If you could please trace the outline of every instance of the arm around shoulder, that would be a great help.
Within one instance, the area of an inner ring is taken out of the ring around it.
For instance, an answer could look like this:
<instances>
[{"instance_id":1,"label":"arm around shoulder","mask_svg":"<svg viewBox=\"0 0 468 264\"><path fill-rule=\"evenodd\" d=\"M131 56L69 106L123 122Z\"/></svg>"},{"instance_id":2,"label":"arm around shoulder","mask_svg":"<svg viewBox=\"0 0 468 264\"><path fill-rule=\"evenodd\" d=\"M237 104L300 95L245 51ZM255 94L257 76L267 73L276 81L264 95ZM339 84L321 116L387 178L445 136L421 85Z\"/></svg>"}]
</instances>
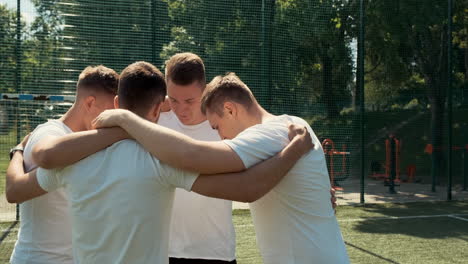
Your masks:
<instances>
[{"instance_id":1,"label":"arm around shoulder","mask_svg":"<svg viewBox=\"0 0 468 264\"><path fill-rule=\"evenodd\" d=\"M250 203L259 199L275 187L288 172L302 156L313 148L312 141L308 132L304 129L301 135L295 137L290 144L274 157L254 166L244 172L213 175L199 176L192 186L192 191L206 196L230 200Z\"/></svg>"},{"instance_id":2,"label":"arm around shoulder","mask_svg":"<svg viewBox=\"0 0 468 264\"><path fill-rule=\"evenodd\" d=\"M73 133L59 137L48 137L43 139L36 143L32 151L32 155L33 159L39 167L50 169L68 166L92 154L101 150L118 141L128 138L128 134L121 128L113 127L115 128L110 128Z\"/></svg>"},{"instance_id":3,"label":"arm around shoulder","mask_svg":"<svg viewBox=\"0 0 468 264\"><path fill-rule=\"evenodd\" d=\"M99 127L106 127L119 126L123 128L149 152L163 162L175 167L190 171L194 171L206 174L222 173L239 171L245 168L243 163L237 155L231 148L221 141L213 142L198 141L191 138L178 132L158 125L142 118L127 110L117 109L119 110L107 110L95 119L95 125Z\"/></svg>"}]
</instances>

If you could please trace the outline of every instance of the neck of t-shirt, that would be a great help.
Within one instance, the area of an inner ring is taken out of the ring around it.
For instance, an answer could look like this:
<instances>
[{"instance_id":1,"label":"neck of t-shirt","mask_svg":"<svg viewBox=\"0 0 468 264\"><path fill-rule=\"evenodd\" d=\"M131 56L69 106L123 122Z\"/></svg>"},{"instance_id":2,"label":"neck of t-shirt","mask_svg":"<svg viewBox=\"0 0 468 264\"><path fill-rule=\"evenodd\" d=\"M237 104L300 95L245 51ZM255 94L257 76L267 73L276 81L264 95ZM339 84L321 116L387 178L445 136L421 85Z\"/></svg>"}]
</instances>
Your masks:
<instances>
[{"instance_id":1,"label":"neck of t-shirt","mask_svg":"<svg viewBox=\"0 0 468 264\"><path fill-rule=\"evenodd\" d=\"M186 129L196 129L201 126L203 125L203 123L207 122L207 120L205 117L202 121L195 124L187 125L181 122L178 118L174 112L172 112L172 113L174 117L178 122L180 126Z\"/></svg>"}]
</instances>

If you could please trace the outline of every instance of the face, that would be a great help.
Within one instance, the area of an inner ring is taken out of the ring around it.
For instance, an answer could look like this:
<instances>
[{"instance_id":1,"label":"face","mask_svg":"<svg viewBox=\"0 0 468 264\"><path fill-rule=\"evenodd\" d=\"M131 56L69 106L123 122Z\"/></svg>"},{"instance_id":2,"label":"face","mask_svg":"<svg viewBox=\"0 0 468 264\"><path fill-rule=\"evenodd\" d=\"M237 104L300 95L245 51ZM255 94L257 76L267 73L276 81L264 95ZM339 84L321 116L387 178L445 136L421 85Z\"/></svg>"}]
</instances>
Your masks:
<instances>
[{"instance_id":1,"label":"face","mask_svg":"<svg viewBox=\"0 0 468 264\"><path fill-rule=\"evenodd\" d=\"M186 125L195 125L200 123L206 120L206 117L202 114L201 109L201 99L204 87L204 85L196 81L191 84L187 85L178 85L174 83L170 80L168 80L167 85L167 91L169 99L170 106L172 110L176 115L181 122Z\"/></svg>"},{"instance_id":2,"label":"face","mask_svg":"<svg viewBox=\"0 0 468 264\"><path fill-rule=\"evenodd\" d=\"M228 109L223 109L224 114L221 118L217 113L213 111L207 110L206 116L209 121L212 128L218 131L219 136L223 139L231 139L235 138L238 134L244 130L240 123L235 116L230 113Z\"/></svg>"}]
</instances>

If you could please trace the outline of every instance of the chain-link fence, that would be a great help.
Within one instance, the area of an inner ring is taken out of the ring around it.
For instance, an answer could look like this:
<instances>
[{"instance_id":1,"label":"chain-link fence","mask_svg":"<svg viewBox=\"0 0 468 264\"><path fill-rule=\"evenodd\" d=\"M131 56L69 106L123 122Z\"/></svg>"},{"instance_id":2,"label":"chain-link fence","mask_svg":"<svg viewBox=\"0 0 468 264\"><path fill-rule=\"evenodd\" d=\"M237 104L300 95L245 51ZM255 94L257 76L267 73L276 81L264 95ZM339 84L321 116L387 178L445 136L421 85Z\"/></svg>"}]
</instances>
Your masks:
<instances>
[{"instance_id":1,"label":"chain-link fence","mask_svg":"<svg viewBox=\"0 0 468 264\"><path fill-rule=\"evenodd\" d=\"M231 71L236 72L252 90L263 106L275 114L285 113L299 116L307 120L323 143L333 184L339 189L339 203L465 199L468 175L468 32L468 0L459 0L449 9L451 1L433 0L393 1L334 0L192 1L168 0L103 1L81 0L0 0L0 151L1 192L4 192L4 176L8 161L8 150L39 123L62 114L69 105L61 96L73 95L78 74L85 66L103 64L118 71L134 61L146 60L163 69L164 61L177 52L193 51L204 59L209 80L216 75ZM7 204L2 194L0 205L0 220L13 220L17 217L15 207Z\"/></svg>"}]
</instances>

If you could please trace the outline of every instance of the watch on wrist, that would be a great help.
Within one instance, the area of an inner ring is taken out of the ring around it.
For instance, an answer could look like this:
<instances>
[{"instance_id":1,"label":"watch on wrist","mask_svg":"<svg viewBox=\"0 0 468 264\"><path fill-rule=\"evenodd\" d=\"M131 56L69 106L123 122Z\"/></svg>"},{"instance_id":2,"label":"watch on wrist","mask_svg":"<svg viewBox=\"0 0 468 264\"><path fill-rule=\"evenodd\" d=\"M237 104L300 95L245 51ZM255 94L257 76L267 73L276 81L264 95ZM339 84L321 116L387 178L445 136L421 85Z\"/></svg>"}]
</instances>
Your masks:
<instances>
[{"instance_id":1,"label":"watch on wrist","mask_svg":"<svg viewBox=\"0 0 468 264\"><path fill-rule=\"evenodd\" d=\"M9 155L10 153L10 160L12 159L15 152L19 151L23 152L24 151L23 147L19 146L17 146L11 149Z\"/></svg>"}]
</instances>

